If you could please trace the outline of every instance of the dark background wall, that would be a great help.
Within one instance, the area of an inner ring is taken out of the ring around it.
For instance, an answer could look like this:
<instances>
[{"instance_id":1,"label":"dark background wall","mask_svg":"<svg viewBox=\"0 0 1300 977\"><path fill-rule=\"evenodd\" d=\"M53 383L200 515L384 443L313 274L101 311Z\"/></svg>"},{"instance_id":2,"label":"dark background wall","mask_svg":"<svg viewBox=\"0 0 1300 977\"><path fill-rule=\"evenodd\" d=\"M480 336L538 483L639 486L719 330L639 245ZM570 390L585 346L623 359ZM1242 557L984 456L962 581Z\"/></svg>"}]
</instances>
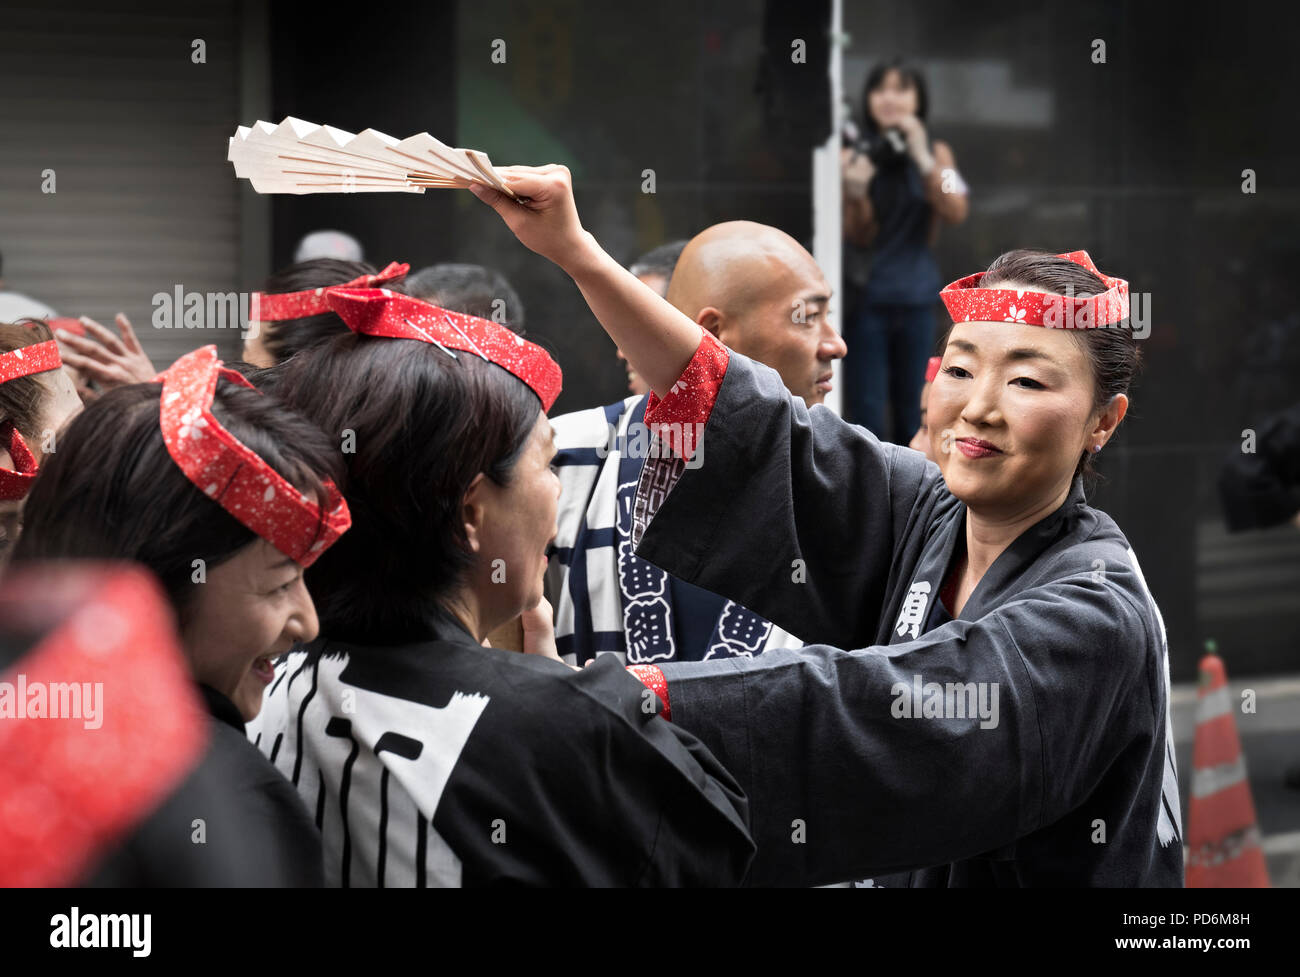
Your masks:
<instances>
[{"instance_id":1,"label":"dark background wall","mask_svg":"<svg viewBox=\"0 0 1300 977\"><path fill-rule=\"evenodd\" d=\"M426 130L446 142L454 142L456 130L456 4L415 4L401 13L400 26L387 18L380 22L341 25L335 16L319 16L319 5L296 3L270 4L271 122L291 116L353 132L371 128L400 138ZM272 197L272 265L277 268L292 262L296 243L307 232L322 228L344 229L362 241L369 258L381 267L390 260L410 261L414 269L436 261L451 260L457 255L455 194L434 191L423 194L360 194L278 195Z\"/></svg>"},{"instance_id":2,"label":"dark background wall","mask_svg":"<svg viewBox=\"0 0 1300 977\"><path fill-rule=\"evenodd\" d=\"M195 0L184 5L157 0L110 7L92 0L0 0L0 247L6 286L47 303L63 316L89 315L111 325L115 311L127 311L158 363L166 363L204 342L217 342L233 352L237 330L150 329L153 294L221 292L239 287L240 199L224 150L240 112L241 5L233 0ZM203 41L203 63L193 60L193 41ZM53 192L44 192L44 172L53 171Z\"/></svg>"}]
</instances>

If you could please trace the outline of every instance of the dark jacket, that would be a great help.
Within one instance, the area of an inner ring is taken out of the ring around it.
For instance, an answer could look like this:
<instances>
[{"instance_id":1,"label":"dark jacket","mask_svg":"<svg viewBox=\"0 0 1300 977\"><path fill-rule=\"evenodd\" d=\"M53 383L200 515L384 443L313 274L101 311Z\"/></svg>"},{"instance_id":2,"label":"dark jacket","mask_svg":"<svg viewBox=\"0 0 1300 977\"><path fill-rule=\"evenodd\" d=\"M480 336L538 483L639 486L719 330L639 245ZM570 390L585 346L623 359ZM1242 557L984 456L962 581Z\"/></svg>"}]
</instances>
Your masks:
<instances>
[{"instance_id":1,"label":"dark jacket","mask_svg":"<svg viewBox=\"0 0 1300 977\"><path fill-rule=\"evenodd\" d=\"M431 621L427 639L402 645L364 646L321 638L282 661L259 720L261 747L298 790L322 828L328 884L373 886L590 885L733 885L743 880L753 852L743 795L730 775L694 737L657 716L654 695L608 657L579 672L553 660L480 646L457 621Z\"/></svg>"},{"instance_id":2,"label":"dark jacket","mask_svg":"<svg viewBox=\"0 0 1300 977\"><path fill-rule=\"evenodd\" d=\"M1007 885L1182 886L1181 820L1169 712L1169 675L1163 623L1128 541L1109 516L1087 505L1079 478L1062 506L1016 539L989 568L955 620L939 604L942 585L964 532L966 507L949 492L935 463L789 395L776 372L733 352L702 438L708 447L705 465L692 470L668 458L647 459L636 503L641 558L744 605L813 644L799 650L776 649L751 659L664 664L673 721L700 737L747 791L757 849L751 880L760 884L821 884L868 876L901 885Z\"/></svg>"},{"instance_id":3,"label":"dark jacket","mask_svg":"<svg viewBox=\"0 0 1300 977\"><path fill-rule=\"evenodd\" d=\"M243 721L233 703L220 693L202 684L199 689L212 716L211 739L200 763L173 794L166 798L120 848L107 857L84 884L97 887L245 887L319 887L323 877L319 833L293 788L245 736Z\"/></svg>"}]
</instances>

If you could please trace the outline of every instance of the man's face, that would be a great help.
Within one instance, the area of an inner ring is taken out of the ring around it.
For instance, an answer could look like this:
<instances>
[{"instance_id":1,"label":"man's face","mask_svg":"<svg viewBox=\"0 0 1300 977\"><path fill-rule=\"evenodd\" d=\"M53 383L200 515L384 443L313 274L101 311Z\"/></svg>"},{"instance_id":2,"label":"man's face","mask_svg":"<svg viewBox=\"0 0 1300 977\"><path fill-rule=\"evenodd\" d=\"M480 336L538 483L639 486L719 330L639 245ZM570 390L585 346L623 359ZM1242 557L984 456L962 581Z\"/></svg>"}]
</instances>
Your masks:
<instances>
[{"instance_id":1,"label":"man's face","mask_svg":"<svg viewBox=\"0 0 1300 977\"><path fill-rule=\"evenodd\" d=\"M754 300L747 309L722 319L718 328L718 338L730 348L777 370L792 395L803 397L808 406L822 403L832 386L832 363L846 354L846 344L832 326L829 314L830 288L812 257L805 255L788 262L769 259L771 278L762 298Z\"/></svg>"}]
</instances>

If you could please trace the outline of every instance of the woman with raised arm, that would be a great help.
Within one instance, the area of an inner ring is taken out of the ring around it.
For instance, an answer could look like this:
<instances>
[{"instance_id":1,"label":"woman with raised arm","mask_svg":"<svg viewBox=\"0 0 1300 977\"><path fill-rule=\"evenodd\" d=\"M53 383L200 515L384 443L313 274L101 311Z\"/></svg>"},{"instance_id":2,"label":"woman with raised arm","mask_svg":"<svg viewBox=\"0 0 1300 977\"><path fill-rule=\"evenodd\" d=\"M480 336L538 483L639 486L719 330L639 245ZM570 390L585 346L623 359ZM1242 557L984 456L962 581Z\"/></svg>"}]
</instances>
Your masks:
<instances>
[{"instance_id":1,"label":"woman with raised arm","mask_svg":"<svg viewBox=\"0 0 1300 977\"><path fill-rule=\"evenodd\" d=\"M680 457L648 458L635 501L640 556L822 644L749 658L638 668L672 720L699 736L740 781L751 800L751 826L758 848L749 881L756 884L821 884L868 876L885 885L1182 885L1183 869L1177 782L1168 713L1168 671L1163 625L1132 550L1114 521L1085 502L1082 477L1125 415L1139 353L1128 325L1128 283L1099 273L1086 254L1011 253L941 293L954 321L929 399L929 428L940 466L789 395L774 372L722 346L617 265L580 226L565 167L503 169L519 200L475 186L524 244L569 272L606 330L654 391L646 422L661 425L679 456L695 447L670 434L706 420L704 465L687 469Z\"/></svg>"}]
</instances>

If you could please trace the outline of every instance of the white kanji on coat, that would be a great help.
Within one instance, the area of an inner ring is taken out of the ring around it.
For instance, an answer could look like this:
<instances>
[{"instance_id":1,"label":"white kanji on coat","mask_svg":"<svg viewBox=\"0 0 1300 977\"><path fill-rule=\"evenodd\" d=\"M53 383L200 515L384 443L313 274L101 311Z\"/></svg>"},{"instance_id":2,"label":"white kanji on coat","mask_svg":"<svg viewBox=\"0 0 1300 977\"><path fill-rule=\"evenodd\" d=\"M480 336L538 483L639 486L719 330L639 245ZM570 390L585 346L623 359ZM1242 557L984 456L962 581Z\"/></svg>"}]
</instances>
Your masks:
<instances>
[{"instance_id":1,"label":"white kanji on coat","mask_svg":"<svg viewBox=\"0 0 1300 977\"><path fill-rule=\"evenodd\" d=\"M932 585L927 581L914 581L905 599L896 626L897 635L917 638L924 621Z\"/></svg>"}]
</instances>

